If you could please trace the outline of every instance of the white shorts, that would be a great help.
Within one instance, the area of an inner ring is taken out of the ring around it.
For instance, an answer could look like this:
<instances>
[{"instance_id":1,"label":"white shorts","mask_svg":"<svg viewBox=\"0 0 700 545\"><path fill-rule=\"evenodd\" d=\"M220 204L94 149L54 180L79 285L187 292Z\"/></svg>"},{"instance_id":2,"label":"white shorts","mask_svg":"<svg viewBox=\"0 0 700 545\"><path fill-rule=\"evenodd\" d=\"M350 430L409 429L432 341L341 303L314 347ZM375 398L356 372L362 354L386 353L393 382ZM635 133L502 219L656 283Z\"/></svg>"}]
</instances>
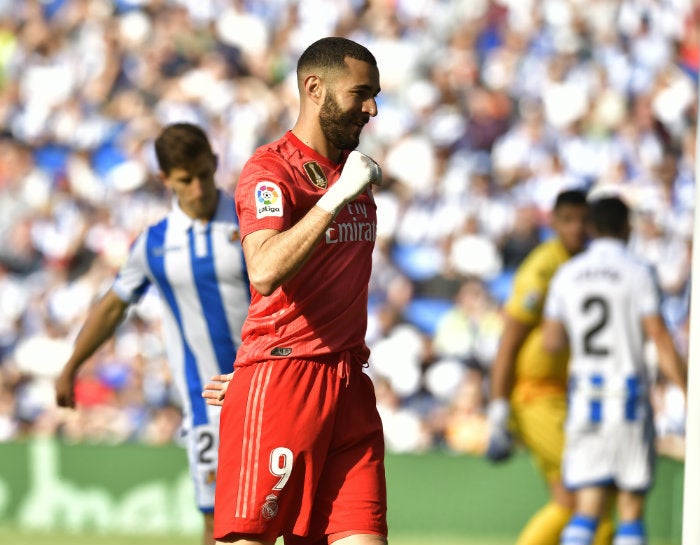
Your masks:
<instances>
[{"instance_id":1,"label":"white shorts","mask_svg":"<svg viewBox=\"0 0 700 545\"><path fill-rule=\"evenodd\" d=\"M563 481L566 487L573 490L591 486L615 485L619 490L634 492L645 492L650 489L653 483L653 477L655 454L653 422L648 418L641 421L610 424L596 426L592 425L575 429L567 429L562 466Z\"/></svg>"},{"instance_id":2,"label":"white shorts","mask_svg":"<svg viewBox=\"0 0 700 545\"><path fill-rule=\"evenodd\" d=\"M186 447L188 458L190 474L193 480L196 500L199 509L204 513L212 513L214 508L214 502L216 475L218 463L219 431L218 421L188 429L182 428L182 437Z\"/></svg>"}]
</instances>

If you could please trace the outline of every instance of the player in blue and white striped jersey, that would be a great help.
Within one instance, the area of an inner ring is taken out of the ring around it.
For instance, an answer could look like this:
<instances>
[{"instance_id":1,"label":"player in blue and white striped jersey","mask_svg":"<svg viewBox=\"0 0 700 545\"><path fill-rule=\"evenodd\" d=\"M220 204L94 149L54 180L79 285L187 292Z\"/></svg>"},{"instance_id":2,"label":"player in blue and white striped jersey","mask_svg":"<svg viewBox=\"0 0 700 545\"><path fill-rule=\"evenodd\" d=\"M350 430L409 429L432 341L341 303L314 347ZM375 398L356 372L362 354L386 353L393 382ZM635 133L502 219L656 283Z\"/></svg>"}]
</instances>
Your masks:
<instances>
[{"instance_id":1,"label":"player in blue and white striped jersey","mask_svg":"<svg viewBox=\"0 0 700 545\"><path fill-rule=\"evenodd\" d=\"M618 522L614 545L642 545L646 543L643 524L644 498L653 481L654 440L653 417L649 399L650 382L644 356L645 339L651 339L657 349L659 370L685 390L686 371L660 313L660 292L649 265L630 254L625 245L630 230L628 206L618 197L603 197L590 203L590 217L593 240L588 249L561 266L553 278L545 305L544 344L546 349L555 352L569 346L571 350L569 365L569 397L562 471L564 484L575 492L575 513L562 534L561 545L590 545L598 522L613 491L617 491Z\"/></svg>"},{"instance_id":2,"label":"player in blue and white striped jersey","mask_svg":"<svg viewBox=\"0 0 700 545\"><path fill-rule=\"evenodd\" d=\"M57 402L60 406L75 407L74 384L79 368L115 331L130 305L138 301L151 284L157 288L163 302L163 326L169 364L183 405L183 431L198 504L205 517L204 543L214 543L211 535L215 479L218 457L219 408L206 404L201 394L205 383L212 376L232 372L242 326L250 301L249 284L240 243L238 224L233 199L218 189L214 181L217 159L204 132L196 126L185 122L167 126L154 142L162 181L173 193L172 209L164 219L148 228L139 235L111 288L90 311L76 339L73 352L57 381Z\"/></svg>"}]
</instances>

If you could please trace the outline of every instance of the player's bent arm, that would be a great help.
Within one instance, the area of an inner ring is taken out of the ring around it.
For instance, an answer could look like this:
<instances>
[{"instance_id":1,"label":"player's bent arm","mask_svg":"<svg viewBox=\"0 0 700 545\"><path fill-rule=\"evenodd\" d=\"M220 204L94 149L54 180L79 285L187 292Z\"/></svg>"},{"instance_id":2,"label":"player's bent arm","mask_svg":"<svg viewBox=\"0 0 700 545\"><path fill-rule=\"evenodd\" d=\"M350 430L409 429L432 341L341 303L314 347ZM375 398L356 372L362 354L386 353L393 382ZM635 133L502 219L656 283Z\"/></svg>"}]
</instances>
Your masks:
<instances>
[{"instance_id":1,"label":"player's bent arm","mask_svg":"<svg viewBox=\"0 0 700 545\"><path fill-rule=\"evenodd\" d=\"M382 181L381 169L372 159L355 150L348 155L340 176L336 181L300 221L284 232L271 229L262 230L248 234L243 241L243 248L248 269L249 278L254 288L263 296L269 295L297 272L306 261L339 210L358 196L370 182L379 185Z\"/></svg>"},{"instance_id":2,"label":"player's bent arm","mask_svg":"<svg viewBox=\"0 0 700 545\"><path fill-rule=\"evenodd\" d=\"M287 280L293 277L308 259L319 240L323 237L327 228L333 220L333 215L317 207L313 207L301 220L289 229L284 231L265 229L248 234L243 240L242 245L245 257L249 279L253 287L263 296L268 296Z\"/></svg>"},{"instance_id":3,"label":"player's bent arm","mask_svg":"<svg viewBox=\"0 0 700 545\"><path fill-rule=\"evenodd\" d=\"M532 326L522 322L505 313L504 316L504 327L497 352L492 366L491 387L491 399L509 399L513 386L515 370L515 364L518 353L528 335L532 330Z\"/></svg>"},{"instance_id":4,"label":"player's bent arm","mask_svg":"<svg viewBox=\"0 0 700 545\"><path fill-rule=\"evenodd\" d=\"M555 354L564 351L568 346L568 336L564 324L556 320L550 319L545 319L542 326L543 336L543 346L546 351Z\"/></svg>"},{"instance_id":5,"label":"player's bent arm","mask_svg":"<svg viewBox=\"0 0 700 545\"><path fill-rule=\"evenodd\" d=\"M510 404L509 400L514 380L516 359L519 351L532 328L505 313L504 328L500 341L498 350L492 367L491 388L491 396L487 411L487 415L489 427L489 437L487 449L485 454L488 459L495 462L503 461L509 458L513 451L513 439L508 429L508 424L510 416Z\"/></svg>"},{"instance_id":6,"label":"player's bent arm","mask_svg":"<svg viewBox=\"0 0 700 545\"><path fill-rule=\"evenodd\" d=\"M73 387L75 376L80 368L91 355L108 339L112 336L123 317L129 304L121 299L111 288L91 309L75 341L72 354L62 370L56 382L56 401L59 406L68 407L75 407Z\"/></svg>"},{"instance_id":7,"label":"player's bent arm","mask_svg":"<svg viewBox=\"0 0 700 545\"><path fill-rule=\"evenodd\" d=\"M660 371L667 378L679 386L685 394L687 391L687 368L677 351L672 337L667 328L662 316L658 314L643 317L643 327L646 334L654 343L657 350Z\"/></svg>"}]
</instances>

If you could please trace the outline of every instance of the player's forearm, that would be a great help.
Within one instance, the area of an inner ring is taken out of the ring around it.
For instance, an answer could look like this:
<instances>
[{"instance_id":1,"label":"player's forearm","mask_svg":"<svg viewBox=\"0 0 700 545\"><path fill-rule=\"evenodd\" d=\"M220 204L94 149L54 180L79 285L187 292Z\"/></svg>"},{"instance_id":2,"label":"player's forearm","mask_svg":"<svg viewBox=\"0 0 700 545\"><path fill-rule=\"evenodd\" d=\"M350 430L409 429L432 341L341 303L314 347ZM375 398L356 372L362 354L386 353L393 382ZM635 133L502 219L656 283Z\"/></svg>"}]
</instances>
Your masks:
<instances>
[{"instance_id":1,"label":"player's forearm","mask_svg":"<svg viewBox=\"0 0 700 545\"><path fill-rule=\"evenodd\" d=\"M525 339L531 330L530 327L506 315L503 333L501 337L497 353L492 366L491 375L491 399L509 399L513 386L516 361L518 353Z\"/></svg>"},{"instance_id":2,"label":"player's forearm","mask_svg":"<svg viewBox=\"0 0 700 545\"><path fill-rule=\"evenodd\" d=\"M128 305L110 290L91 310L75 341L72 354L65 366L65 372L74 375L86 360L93 355L102 344L113 335L125 312Z\"/></svg>"},{"instance_id":3,"label":"player's forearm","mask_svg":"<svg viewBox=\"0 0 700 545\"><path fill-rule=\"evenodd\" d=\"M676 349L671 335L667 333L666 335L662 335L656 341L657 350L659 362L659 368L662 374L668 379L680 387L685 393L687 390L687 371L686 366L680 357Z\"/></svg>"},{"instance_id":4,"label":"player's forearm","mask_svg":"<svg viewBox=\"0 0 700 545\"><path fill-rule=\"evenodd\" d=\"M491 388L490 399L509 399L513 383L513 372L515 355L511 350L507 350L503 348L499 348L498 354L494 360L491 372Z\"/></svg>"},{"instance_id":5,"label":"player's forearm","mask_svg":"<svg viewBox=\"0 0 700 545\"><path fill-rule=\"evenodd\" d=\"M293 277L306 262L333 219L333 214L314 206L301 220L288 230L273 234L262 232L252 233L245 238L243 243L250 282L261 295L268 296L280 286Z\"/></svg>"},{"instance_id":6,"label":"player's forearm","mask_svg":"<svg viewBox=\"0 0 700 545\"><path fill-rule=\"evenodd\" d=\"M686 392L687 384L687 371L686 366L680 357L676 349L673 339L666 326L664 320L660 314L655 314L643 318L643 326L646 334L653 342L657 351L659 370L665 377L679 386Z\"/></svg>"},{"instance_id":7,"label":"player's forearm","mask_svg":"<svg viewBox=\"0 0 700 545\"><path fill-rule=\"evenodd\" d=\"M515 362L518 348L505 332L499 346L498 351L493 363L491 375L491 399L509 399L513 387Z\"/></svg>"}]
</instances>

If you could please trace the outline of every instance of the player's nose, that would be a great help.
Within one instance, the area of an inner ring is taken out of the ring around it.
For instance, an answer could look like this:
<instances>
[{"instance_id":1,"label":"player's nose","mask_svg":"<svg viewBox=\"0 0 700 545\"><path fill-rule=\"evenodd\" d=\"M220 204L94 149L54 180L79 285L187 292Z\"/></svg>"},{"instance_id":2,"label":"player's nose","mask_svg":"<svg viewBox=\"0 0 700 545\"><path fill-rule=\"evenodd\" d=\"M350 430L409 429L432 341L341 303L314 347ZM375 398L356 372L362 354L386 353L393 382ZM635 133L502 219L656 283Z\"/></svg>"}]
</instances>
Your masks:
<instances>
[{"instance_id":1,"label":"player's nose","mask_svg":"<svg viewBox=\"0 0 700 545\"><path fill-rule=\"evenodd\" d=\"M376 101L374 97L364 100L363 107L363 111L368 113L371 117L375 117L378 112L378 107Z\"/></svg>"},{"instance_id":2,"label":"player's nose","mask_svg":"<svg viewBox=\"0 0 700 545\"><path fill-rule=\"evenodd\" d=\"M205 194L204 181L199 177L194 177L191 183L191 187L192 197L201 198Z\"/></svg>"}]
</instances>

